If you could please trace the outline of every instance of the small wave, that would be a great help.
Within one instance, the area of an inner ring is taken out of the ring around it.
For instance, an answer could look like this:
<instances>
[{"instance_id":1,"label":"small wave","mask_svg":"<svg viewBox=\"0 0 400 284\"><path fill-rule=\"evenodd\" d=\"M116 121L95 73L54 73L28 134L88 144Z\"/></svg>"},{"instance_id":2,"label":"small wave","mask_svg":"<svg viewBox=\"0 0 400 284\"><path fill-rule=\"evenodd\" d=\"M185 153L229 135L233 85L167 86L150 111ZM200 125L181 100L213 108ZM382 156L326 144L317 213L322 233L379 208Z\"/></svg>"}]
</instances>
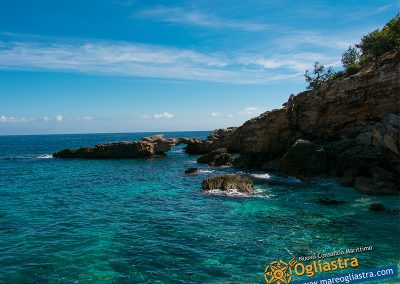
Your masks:
<instances>
[{"instance_id":1,"label":"small wave","mask_svg":"<svg viewBox=\"0 0 400 284\"><path fill-rule=\"evenodd\" d=\"M49 159L54 157L50 154L46 154L44 155L35 156L34 158L43 159Z\"/></svg>"},{"instance_id":2,"label":"small wave","mask_svg":"<svg viewBox=\"0 0 400 284\"><path fill-rule=\"evenodd\" d=\"M252 177L259 179L270 179L271 177L271 175L267 173L263 174L251 174Z\"/></svg>"},{"instance_id":3,"label":"small wave","mask_svg":"<svg viewBox=\"0 0 400 284\"><path fill-rule=\"evenodd\" d=\"M207 173L211 173L215 171L212 170L198 170L198 173L206 174Z\"/></svg>"},{"instance_id":4,"label":"small wave","mask_svg":"<svg viewBox=\"0 0 400 284\"><path fill-rule=\"evenodd\" d=\"M214 195L230 197L251 197L252 195L240 192L236 189L224 190L216 189L212 189L214 190L210 190L204 191L204 194L209 195Z\"/></svg>"},{"instance_id":5,"label":"small wave","mask_svg":"<svg viewBox=\"0 0 400 284\"><path fill-rule=\"evenodd\" d=\"M50 154L43 154L45 155L28 156L18 156L4 157L0 158L0 159L5 160L23 160L40 159L49 159L54 157Z\"/></svg>"}]
</instances>

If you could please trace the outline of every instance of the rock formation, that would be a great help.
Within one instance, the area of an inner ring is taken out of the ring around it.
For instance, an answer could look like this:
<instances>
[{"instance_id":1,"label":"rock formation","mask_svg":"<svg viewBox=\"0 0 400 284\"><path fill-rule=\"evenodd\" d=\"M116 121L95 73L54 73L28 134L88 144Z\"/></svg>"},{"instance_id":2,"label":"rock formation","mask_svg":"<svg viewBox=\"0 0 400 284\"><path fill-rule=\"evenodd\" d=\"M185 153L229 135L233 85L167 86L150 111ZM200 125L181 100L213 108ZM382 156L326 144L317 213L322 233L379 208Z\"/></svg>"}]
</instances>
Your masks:
<instances>
[{"instance_id":1,"label":"rock formation","mask_svg":"<svg viewBox=\"0 0 400 284\"><path fill-rule=\"evenodd\" d=\"M209 165L212 166L219 167L217 166L231 165L231 164L233 160L231 156L228 152L226 148L220 148L218 149L210 152L204 155L200 156L197 160L198 163L204 163Z\"/></svg>"},{"instance_id":2,"label":"rock formation","mask_svg":"<svg viewBox=\"0 0 400 284\"><path fill-rule=\"evenodd\" d=\"M127 142L118 142L99 144L93 147L84 147L77 149L65 149L55 153L53 153L53 157L62 158L75 158L98 159L103 159L132 158L147 157L157 155L163 155L172 148L171 147L188 141L192 142L195 140L183 138L178 139L172 138L170 139L164 138L162 134L149 137L146 137L137 141Z\"/></svg>"},{"instance_id":3,"label":"rock formation","mask_svg":"<svg viewBox=\"0 0 400 284\"><path fill-rule=\"evenodd\" d=\"M185 150L189 153L206 153L224 147L230 152L236 152L241 155L233 164L239 168L252 168L278 171L285 175L291 175L303 178L314 176L325 176L340 177L345 185L356 186L359 191L368 194L397 194L399 190L400 154L400 54L388 54L378 62L365 66L356 74L346 75L332 79L313 90L290 96L289 100L279 109L266 112L246 122L241 127L214 131L207 140L190 142Z\"/></svg>"},{"instance_id":4,"label":"rock formation","mask_svg":"<svg viewBox=\"0 0 400 284\"><path fill-rule=\"evenodd\" d=\"M205 191L215 190L226 191L235 190L241 193L252 194L254 193L253 184L252 180L249 178L244 176L233 174L225 174L206 178L202 183L202 190Z\"/></svg>"}]
</instances>

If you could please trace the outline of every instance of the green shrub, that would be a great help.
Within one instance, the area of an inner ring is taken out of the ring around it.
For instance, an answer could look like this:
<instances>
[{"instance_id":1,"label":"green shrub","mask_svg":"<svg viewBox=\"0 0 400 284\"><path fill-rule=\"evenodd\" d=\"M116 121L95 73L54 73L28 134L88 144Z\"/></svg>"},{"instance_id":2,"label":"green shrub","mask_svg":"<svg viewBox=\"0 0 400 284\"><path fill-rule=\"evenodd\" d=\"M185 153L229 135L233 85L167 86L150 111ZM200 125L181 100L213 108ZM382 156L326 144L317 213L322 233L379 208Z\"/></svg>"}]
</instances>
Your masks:
<instances>
[{"instance_id":1,"label":"green shrub","mask_svg":"<svg viewBox=\"0 0 400 284\"><path fill-rule=\"evenodd\" d=\"M315 62L312 71L306 70L305 75L304 73L305 79L309 84L306 89L314 89L321 85L324 82L334 75L334 72L332 67L328 67L327 70L324 65L320 64L318 63L320 62Z\"/></svg>"},{"instance_id":2,"label":"green shrub","mask_svg":"<svg viewBox=\"0 0 400 284\"><path fill-rule=\"evenodd\" d=\"M355 64L352 64L348 66L347 67L345 71L347 75L352 75L357 73L361 70L362 66L358 63L353 63Z\"/></svg>"},{"instance_id":3,"label":"green shrub","mask_svg":"<svg viewBox=\"0 0 400 284\"><path fill-rule=\"evenodd\" d=\"M350 66L358 63L359 62L360 54L356 48L352 46L349 46L347 50L347 51L344 52L342 56L342 61L341 59L344 68L346 69Z\"/></svg>"},{"instance_id":4,"label":"green shrub","mask_svg":"<svg viewBox=\"0 0 400 284\"><path fill-rule=\"evenodd\" d=\"M377 29L363 37L358 45L356 45L362 52L361 58L361 62L377 61L380 56L390 51L400 51L400 14L397 14L394 18L389 21L381 30Z\"/></svg>"}]
</instances>

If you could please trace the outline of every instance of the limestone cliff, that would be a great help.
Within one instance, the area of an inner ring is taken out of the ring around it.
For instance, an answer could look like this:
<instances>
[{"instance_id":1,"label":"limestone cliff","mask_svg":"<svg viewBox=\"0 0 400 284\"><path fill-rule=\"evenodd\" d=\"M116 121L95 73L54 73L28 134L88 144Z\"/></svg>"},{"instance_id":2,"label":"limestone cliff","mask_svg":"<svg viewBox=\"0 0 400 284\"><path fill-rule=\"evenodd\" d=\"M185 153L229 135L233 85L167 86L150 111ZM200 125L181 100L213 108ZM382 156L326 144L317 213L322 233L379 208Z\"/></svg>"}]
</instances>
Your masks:
<instances>
[{"instance_id":1,"label":"limestone cliff","mask_svg":"<svg viewBox=\"0 0 400 284\"><path fill-rule=\"evenodd\" d=\"M350 76L344 75L330 80L314 90L303 92L295 96L291 96L281 109L266 112L248 121L238 128L232 128L225 131L214 131L207 141L189 143L187 149L188 153L203 153L223 147L232 152L241 153L240 158L236 160L236 167L253 168L279 171L283 174L287 174L303 177L319 175L342 176L350 176L350 184L354 183L356 178L362 176L375 185L382 176L374 178L374 166L389 173L381 182L386 182L384 187L390 187L392 192L398 192L398 185L400 150L400 58L399 54L391 54L383 58L379 63L366 66L356 74ZM307 143L294 143L299 139L307 140ZM313 156L312 149L320 152ZM301 169L306 166L313 169ZM349 175L349 170L354 173Z\"/></svg>"}]
</instances>

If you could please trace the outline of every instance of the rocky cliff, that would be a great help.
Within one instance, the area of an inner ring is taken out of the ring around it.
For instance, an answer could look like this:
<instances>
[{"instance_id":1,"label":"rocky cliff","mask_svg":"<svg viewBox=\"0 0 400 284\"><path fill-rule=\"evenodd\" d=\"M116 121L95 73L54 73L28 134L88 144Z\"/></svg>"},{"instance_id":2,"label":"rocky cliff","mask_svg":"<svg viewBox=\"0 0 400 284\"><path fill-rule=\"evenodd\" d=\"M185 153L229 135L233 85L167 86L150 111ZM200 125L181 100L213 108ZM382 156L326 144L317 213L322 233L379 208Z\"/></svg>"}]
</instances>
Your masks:
<instances>
[{"instance_id":1,"label":"rocky cliff","mask_svg":"<svg viewBox=\"0 0 400 284\"><path fill-rule=\"evenodd\" d=\"M400 131L400 54L392 54L386 56L376 63L366 66L356 74L350 76L344 75L328 81L316 89L291 96L281 109L270 111L248 121L240 127L214 131L207 141L196 141L188 144L187 153L204 153L221 148L226 148L231 152L238 152L241 156L234 162L237 168L253 168L278 171L285 175L290 175L306 178L313 176L335 176L342 177L343 184L350 185L356 184L357 189L366 193L390 194L399 192Z\"/></svg>"}]
</instances>

